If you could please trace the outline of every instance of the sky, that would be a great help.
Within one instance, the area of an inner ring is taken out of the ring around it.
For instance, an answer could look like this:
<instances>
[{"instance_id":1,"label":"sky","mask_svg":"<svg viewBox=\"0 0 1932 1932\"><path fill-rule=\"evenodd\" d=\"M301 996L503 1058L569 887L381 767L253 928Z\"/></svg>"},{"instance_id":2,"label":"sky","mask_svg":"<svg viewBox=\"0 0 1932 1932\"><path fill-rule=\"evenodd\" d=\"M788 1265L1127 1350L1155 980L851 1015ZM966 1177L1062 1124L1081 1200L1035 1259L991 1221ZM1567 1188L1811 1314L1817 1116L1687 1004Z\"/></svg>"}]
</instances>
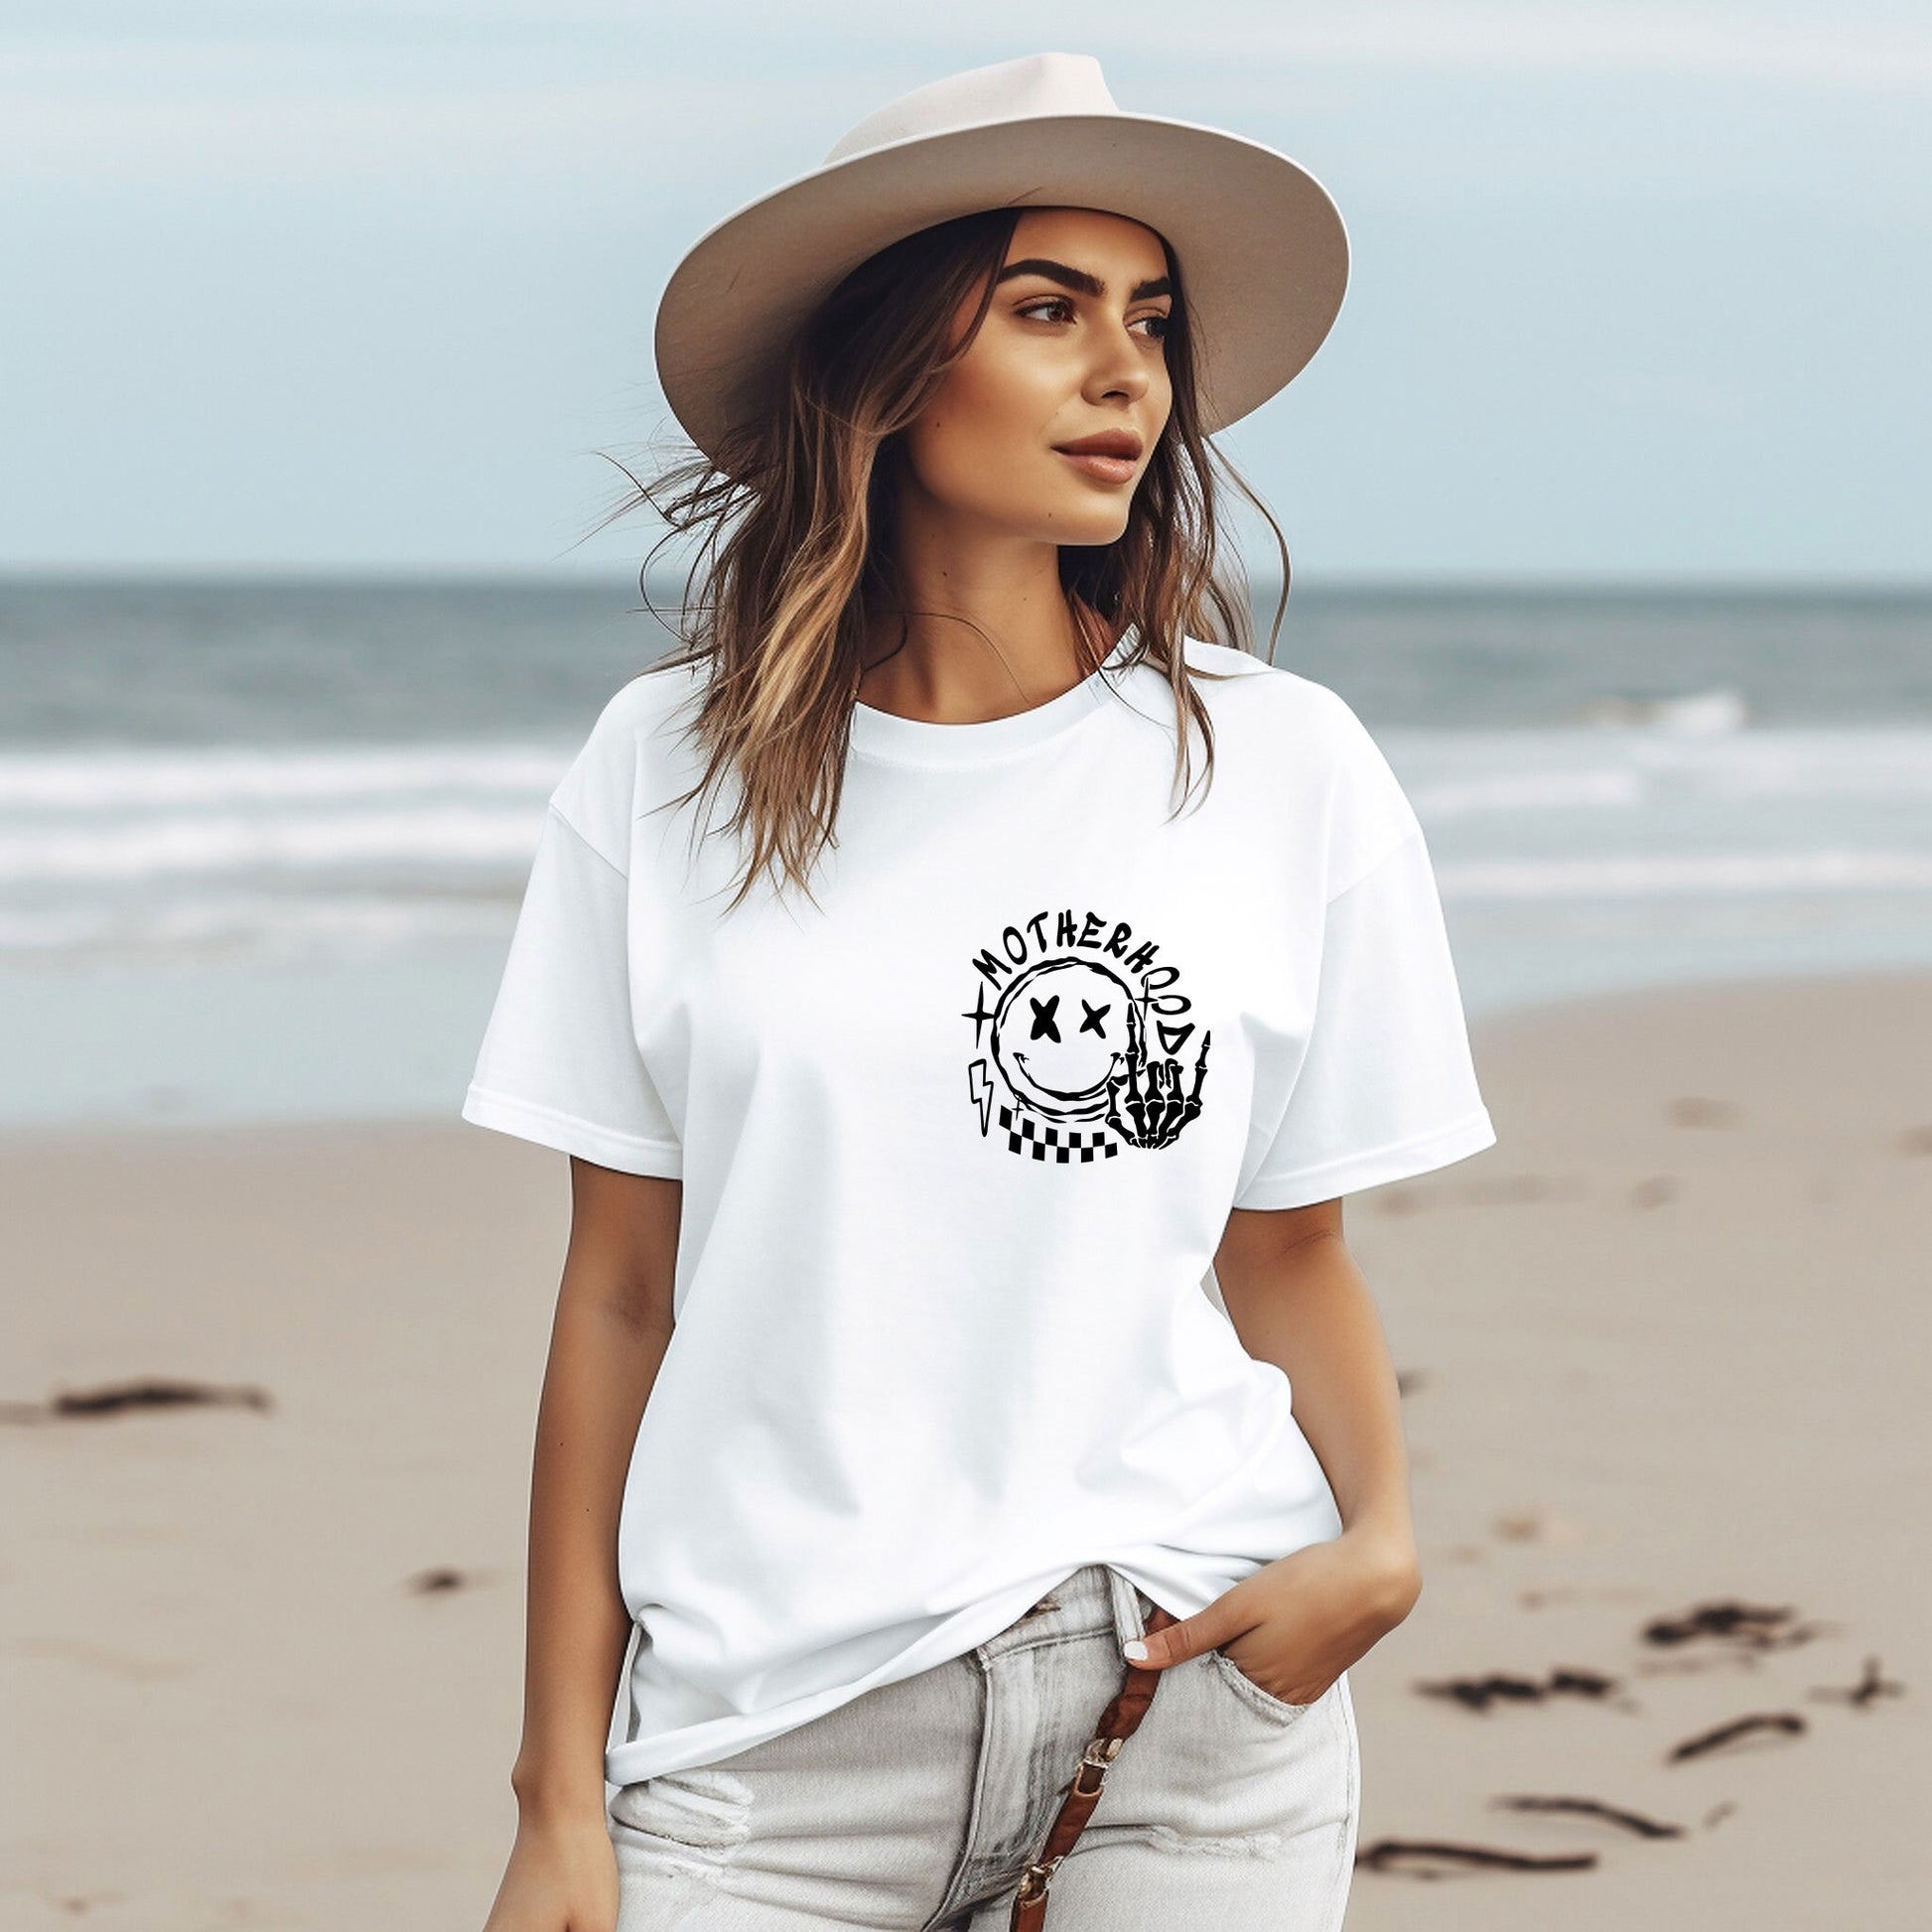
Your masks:
<instances>
[{"instance_id":1,"label":"sky","mask_svg":"<svg viewBox=\"0 0 1932 1932\"><path fill-rule=\"evenodd\" d=\"M1334 332L1296 382L1218 441L1280 520L1304 578L1928 581L1932 497L1932 15L1920 4L1372 4L1266 0L906 8L897 0L636 5L583 0L0 1L0 572L632 572L654 532L637 517L591 536L633 468L673 429L651 375L655 300L684 248L728 211L817 163L841 132L895 95L958 69L1047 49L1096 55L1122 107L1223 126L1293 155L1329 189L1349 228L1352 279ZM1237 515L1250 559L1273 573L1272 538Z\"/></svg>"}]
</instances>

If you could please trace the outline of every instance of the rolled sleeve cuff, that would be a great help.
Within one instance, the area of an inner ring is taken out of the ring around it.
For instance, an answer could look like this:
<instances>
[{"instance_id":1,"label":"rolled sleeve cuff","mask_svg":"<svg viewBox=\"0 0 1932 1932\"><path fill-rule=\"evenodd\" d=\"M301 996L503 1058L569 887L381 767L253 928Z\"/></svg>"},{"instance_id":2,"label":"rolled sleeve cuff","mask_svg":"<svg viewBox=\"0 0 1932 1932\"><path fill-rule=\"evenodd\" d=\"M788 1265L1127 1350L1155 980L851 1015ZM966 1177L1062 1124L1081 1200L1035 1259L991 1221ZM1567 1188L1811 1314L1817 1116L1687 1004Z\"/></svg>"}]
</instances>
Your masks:
<instances>
[{"instance_id":1,"label":"rolled sleeve cuff","mask_svg":"<svg viewBox=\"0 0 1932 1932\"><path fill-rule=\"evenodd\" d=\"M533 1103L473 1084L468 1089L461 1111L462 1118L473 1124L520 1138L620 1172L669 1178L682 1177L682 1149L677 1143L643 1139Z\"/></svg>"},{"instance_id":2,"label":"rolled sleeve cuff","mask_svg":"<svg viewBox=\"0 0 1932 1932\"><path fill-rule=\"evenodd\" d=\"M1257 1176L1233 1204L1244 1209L1271 1209L1303 1206L1440 1169L1493 1146L1498 1138L1485 1107L1431 1132L1284 1174Z\"/></svg>"}]
</instances>

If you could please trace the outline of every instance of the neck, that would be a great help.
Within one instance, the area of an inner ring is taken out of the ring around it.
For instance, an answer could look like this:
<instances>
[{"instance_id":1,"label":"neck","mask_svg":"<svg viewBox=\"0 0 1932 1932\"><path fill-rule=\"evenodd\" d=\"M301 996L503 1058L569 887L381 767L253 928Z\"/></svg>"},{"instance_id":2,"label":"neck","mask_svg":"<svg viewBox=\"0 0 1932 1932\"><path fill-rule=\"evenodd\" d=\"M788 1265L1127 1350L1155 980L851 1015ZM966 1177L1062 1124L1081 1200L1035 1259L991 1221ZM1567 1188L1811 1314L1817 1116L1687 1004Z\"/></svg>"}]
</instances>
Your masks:
<instances>
[{"instance_id":1,"label":"neck","mask_svg":"<svg viewBox=\"0 0 1932 1932\"><path fill-rule=\"evenodd\" d=\"M1034 708L1070 689L1094 670L1116 640L1097 613L1069 598L1059 581L1057 546L999 532L961 529L956 518L933 519L914 514L901 518L896 545L900 579L907 588L902 612L877 612L869 627L866 671L857 694L870 707L928 722L955 724L985 722Z\"/></svg>"}]
</instances>

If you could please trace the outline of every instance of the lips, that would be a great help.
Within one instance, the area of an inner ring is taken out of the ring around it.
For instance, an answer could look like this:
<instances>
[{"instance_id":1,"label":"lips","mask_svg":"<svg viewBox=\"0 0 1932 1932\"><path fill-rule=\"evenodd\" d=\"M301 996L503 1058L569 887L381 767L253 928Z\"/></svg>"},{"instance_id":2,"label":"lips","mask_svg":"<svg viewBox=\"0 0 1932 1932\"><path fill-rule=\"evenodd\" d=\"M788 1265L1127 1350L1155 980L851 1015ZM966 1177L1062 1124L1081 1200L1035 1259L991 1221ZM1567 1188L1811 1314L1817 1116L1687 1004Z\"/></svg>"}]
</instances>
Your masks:
<instances>
[{"instance_id":1,"label":"lips","mask_svg":"<svg viewBox=\"0 0 1932 1932\"><path fill-rule=\"evenodd\" d=\"M1115 428L1055 447L1057 452L1092 480L1110 485L1128 484L1134 480L1142 447L1141 439L1131 431Z\"/></svg>"},{"instance_id":2,"label":"lips","mask_svg":"<svg viewBox=\"0 0 1932 1932\"><path fill-rule=\"evenodd\" d=\"M1127 430L1109 430L1054 447L1061 453L1071 456L1094 456L1118 458L1133 461L1139 458L1143 445L1140 437Z\"/></svg>"}]
</instances>

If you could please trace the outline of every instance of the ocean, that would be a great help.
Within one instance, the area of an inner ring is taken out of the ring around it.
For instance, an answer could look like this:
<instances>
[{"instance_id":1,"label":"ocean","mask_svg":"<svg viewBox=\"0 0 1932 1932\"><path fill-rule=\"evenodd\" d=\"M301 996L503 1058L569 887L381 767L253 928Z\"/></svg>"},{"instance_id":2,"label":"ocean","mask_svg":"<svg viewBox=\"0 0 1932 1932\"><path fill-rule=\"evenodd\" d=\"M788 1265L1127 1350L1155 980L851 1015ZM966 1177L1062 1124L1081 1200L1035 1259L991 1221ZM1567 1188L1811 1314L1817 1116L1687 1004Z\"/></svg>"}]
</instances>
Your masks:
<instances>
[{"instance_id":1,"label":"ocean","mask_svg":"<svg viewBox=\"0 0 1932 1932\"><path fill-rule=\"evenodd\" d=\"M0 1126L455 1116L495 985L546 796L607 697L671 643L675 589L641 600L636 583L11 580L0 588ZM1474 1015L1637 985L1932 964L1932 590L1321 586L1295 584L1273 660L1334 687L1367 721L1415 802L1435 858L1467 1009ZM1257 637L1266 650L1276 592L1257 592Z\"/></svg>"}]
</instances>

